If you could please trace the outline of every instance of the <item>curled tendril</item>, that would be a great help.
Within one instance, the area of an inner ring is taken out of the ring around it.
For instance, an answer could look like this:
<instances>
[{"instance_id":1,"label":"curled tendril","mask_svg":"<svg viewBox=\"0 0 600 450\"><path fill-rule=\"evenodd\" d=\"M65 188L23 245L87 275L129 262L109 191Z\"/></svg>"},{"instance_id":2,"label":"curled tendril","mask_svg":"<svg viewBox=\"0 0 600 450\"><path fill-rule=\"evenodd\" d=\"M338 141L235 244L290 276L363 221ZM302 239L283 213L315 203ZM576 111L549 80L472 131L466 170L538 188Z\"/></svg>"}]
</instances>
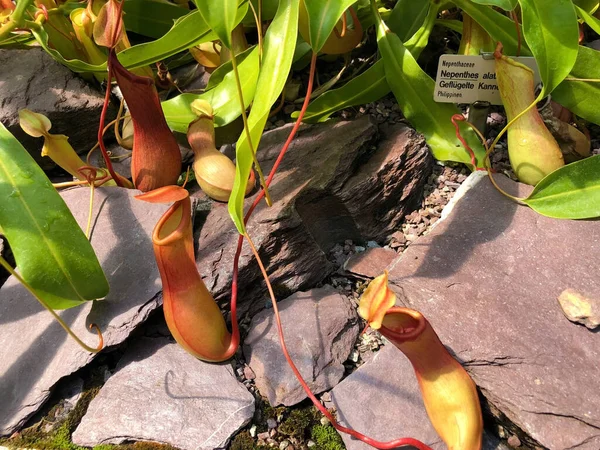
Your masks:
<instances>
[{"instance_id":1,"label":"curled tendril","mask_svg":"<svg viewBox=\"0 0 600 450\"><path fill-rule=\"evenodd\" d=\"M96 324L90 324L90 329L95 328L98 334L99 342L95 348L91 347L84 343L62 319L37 293L29 283L22 278L2 256L0 256L0 265L20 282L39 302L58 322L61 326L82 348L91 353L98 353L104 348L104 342L102 334L99 328Z\"/></svg>"},{"instance_id":2,"label":"curled tendril","mask_svg":"<svg viewBox=\"0 0 600 450\"><path fill-rule=\"evenodd\" d=\"M45 5L41 4L39 6L39 10L35 12L34 18L36 19L41 15L43 15L45 17L46 21L49 21L49 14L47 9Z\"/></svg>"}]
</instances>

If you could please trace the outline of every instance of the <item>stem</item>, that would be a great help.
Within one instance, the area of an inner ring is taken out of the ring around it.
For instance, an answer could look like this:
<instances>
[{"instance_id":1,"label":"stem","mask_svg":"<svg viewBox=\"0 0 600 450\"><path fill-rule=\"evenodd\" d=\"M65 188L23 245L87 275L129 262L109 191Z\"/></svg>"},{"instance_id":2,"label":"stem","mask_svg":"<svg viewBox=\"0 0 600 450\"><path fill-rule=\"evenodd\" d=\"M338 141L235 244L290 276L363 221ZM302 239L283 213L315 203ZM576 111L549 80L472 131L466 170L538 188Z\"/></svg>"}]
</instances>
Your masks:
<instances>
[{"instance_id":1,"label":"stem","mask_svg":"<svg viewBox=\"0 0 600 450\"><path fill-rule=\"evenodd\" d=\"M0 26L0 40L1 40L10 33L17 28L23 28L25 20L24 16L26 11L30 7L34 0L20 0L16 2L15 8L12 12L10 16L9 21L2 26Z\"/></svg>"},{"instance_id":2,"label":"stem","mask_svg":"<svg viewBox=\"0 0 600 450\"><path fill-rule=\"evenodd\" d=\"M237 318L235 313L237 306L237 300L238 266L244 240L246 238L257 261L266 283L272 302L282 351L292 370L308 396L321 413L329 420L336 429L355 437L372 446L381 449L391 449L402 446L411 445L420 450L432 450L428 446L415 439L409 438L404 438L385 443L374 440L352 429L339 425L331 414L318 400L305 382L290 356L285 343L284 336L276 300L267 273L255 247L247 232L245 235L239 235L237 249L234 257L231 302L232 330L237 324ZM311 61L309 80L305 100L297 120L272 169L266 181L266 185L269 186L287 150L299 127L309 103L312 90L315 71L317 54L313 53ZM252 213L264 195L264 188L257 196L244 219L244 223L247 223Z\"/></svg>"},{"instance_id":3,"label":"stem","mask_svg":"<svg viewBox=\"0 0 600 450\"><path fill-rule=\"evenodd\" d=\"M0 254L0 265L3 267L23 285L39 302L43 307L49 311L62 327L82 348L91 353L97 353L102 350L104 344L103 341L103 337L100 330L96 324L90 324L90 329L95 328L98 334L99 342L97 347L93 348L84 343L70 328L62 319L42 298L38 296L34 289L16 272L4 258Z\"/></svg>"},{"instance_id":4,"label":"stem","mask_svg":"<svg viewBox=\"0 0 600 450\"><path fill-rule=\"evenodd\" d=\"M312 392L293 361L290 355L286 345L277 302L267 273L260 257L248 233L244 235L250 246L251 250L257 261L261 272L266 283L271 300L280 343L283 353L291 369L307 395L313 403L316 408L324 415L337 430L350 435L378 449L391 449L403 446L411 445L420 450L432 450L427 445L415 439L409 438L402 438L387 442L380 442L366 436L352 429L343 426L338 423L333 416L321 403Z\"/></svg>"},{"instance_id":5,"label":"stem","mask_svg":"<svg viewBox=\"0 0 600 450\"><path fill-rule=\"evenodd\" d=\"M253 144L251 138L243 97L243 94L240 81L235 52L231 48L231 60L237 88L239 101L240 101L241 110L245 133L252 156L254 164L259 176L261 186L262 186L265 193L266 202L269 207L273 205L268 190L268 185L266 184L262 170L258 162Z\"/></svg>"},{"instance_id":6,"label":"stem","mask_svg":"<svg viewBox=\"0 0 600 450\"><path fill-rule=\"evenodd\" d=\"M258 39L259 63L259 70L262 65L263 44L262 27L260 20L261 11L259 10L258 15L251 1L248 1L249 5L251 9L256 23ZM260 9L260 4L259 7Z\"/></svg>"},{"instance_id":7,"label":"stem","mask_svg":"<svg viewBox=\"0 0 600 450\"><path fill-rule=\"evenodd\" d=\"M516 56L519 57L521 52L522 40L521 35L520 26L517 15L515 9L510 12L511 17L515 23L517 36L517 52Z\"/></svg>"},{"instance_id":8,"label":"stem","mask_svg":"<svg viewBox=\"0 0 600 450\"><path fill-rule=\"evenodd\" d=\"M110 94L112 78L112 69L110 64L108 64L107 87L103 107L100 118L98 134L98 144L101 150L107 169L117 185L120 187L124 187L120 179L115 172L103 140L103 136L105 128L105 123L108 106L110 99Z\"/></svg>"}]
</instances>

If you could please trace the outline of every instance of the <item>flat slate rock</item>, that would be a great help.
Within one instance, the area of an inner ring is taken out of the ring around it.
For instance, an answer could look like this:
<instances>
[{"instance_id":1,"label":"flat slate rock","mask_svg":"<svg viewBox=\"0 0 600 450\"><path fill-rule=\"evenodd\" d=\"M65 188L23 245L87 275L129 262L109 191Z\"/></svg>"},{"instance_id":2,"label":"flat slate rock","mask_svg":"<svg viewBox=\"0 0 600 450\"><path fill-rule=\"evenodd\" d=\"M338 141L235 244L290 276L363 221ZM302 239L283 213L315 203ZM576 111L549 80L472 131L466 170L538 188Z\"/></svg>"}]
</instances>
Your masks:
<instances>
[{"instance_id":1,"label":"flat slate rock","mask_svg":"<svg viewBox=\"0 0 600 450\"><path fill-rule=\"evenodd\" d=\"M142 338L129 348L119 363L115 372L92 401L80 424L72 436L74 444L91 447L102 444L118 444L128 441L154 441L188 450L225 448L231 435L248 423L254 414L254 397L235 377L230 364L212 364L203 362L190 355L168 338Z\"/></svg>"},{"instance_id":2,"label":"flat slate rock","mask_svg":"<svg viewBox=\"0 0 600 450\"><path fill-rule=\"evenodd\" d=\"M434 450L443 450L447 448L435 431L428 418L411 364L401 351L388 342L372 359L346 378L331 391L331 401L337 412L337 417L341 424L352 428L374 439L385 442L403 437L411 437L419 440L430 446ZM368 450L372 447L344 433L340 433L348 450ZM483 450L509 450L499 440L485 433L483 440Z\"/></svg>"},{"instance_id":3,"label":"flat slate rock","mask_svg":"<svg viewBox=\"0 0 600 450\"><path fill-rule=\"evenodd\" d=\"M319 393L329 389L337 384L344 374L343 362L347 359L358 335L358 323L356 314L350 302L329 286L305 292L299 292L278 303L287 346L292 359L300 372L314 393ZM249 333L244 342L244 353L248 364L256 375L255 382L261 394L267 397L271 405L293 405L305 399L306 395L290 368L281 351L273 311L269 309L258 314L253 318Z\"/></svg>"},{"instance_id":4,"label":"flat slate rock","mask_svg":"<svg viewBox=\"0 0 600 450\"><path fill-rule=\"evenodd\" d=\"M380 247L368 248L363 252L352 255L344 264L344 270L352 274L365 278L374 278L382 274L386 269L396 258L398 254L396 251Z\"/></svg>"},{"instance_id":5,"label":"flat slate rock","mask_svg":"<svg viewBox=\"0 0 600 450\"><path fill-rule=\"evenodd\" d=\"M87 330L89 323L96 323L102 331L106 348L120 343L161 304L161 284L152 249L151 234L156 223L168 206L137 201L133 197L140 192L114 187L96 189L91 242L110 284L111 291L105 299L60 312L61 317L88 343L93 346L97 343L96 334ZM0 289L0 397L2 405L0 409L0 435L11 434L44 403L57 381L89 363L95 356L82 349L67 334L53 318L12 276ZM89 204L89 188L76 188L61 193L81 227L86 227Z\"/></svg>"},{"instance_id":6,"label":"flat slate rock","mask_svg":"<svg viewBox=\"0 0 600 450\"><path fill-rule=\"evenodd\" d=\"M67 135L71 144L78 153L87 152L97 141L98 124L104 100L104 95L87 83L78 75L56 61L42 49L34 47L26 50L0 49L0 67L2 67L2 79L0 83L0 99L2 99L0 111L0 120L38 161L45 165L52 164L49 158L41 158L40 154L44 139L30 137L21 130L19 123L18 111L24 108L46 115L52 123L51 133ZM107 123L116 116L115 108L109 107Z\"/></svg>"},{"instance_id":7,"label":"flat slate rock","mask_svg":"<svg viewBox=\"0 0 600 450\"><path fill-rule=\"evenodd\" d=\"M483 174L472 174L470 187L454 205L447 217L391 264L390 282L399 295L399 302L421 311L428 319L443 341L457 356L472 376L499 422L524 433L518 437L526 444L539 445L551 449L597 450L600 446L600 334L592 332L582 325L572 323L564 316L557 298L567 288L591 298L600 298L600 280L597 269L600 265L600 223L594 220L582 221L557 220L544 217L511 201L498 193ZM516 183L496 174L497 181L512 195L525 196L531 187Z\"/></svg>"},{"instance_id":8,"label":"flat slate rock","mask_svg":"<svg viewBox=\"0 0 600 450\"><path fill-rule=\"evenodd\" d=\"M313 287L335 269L326 257L335 244L351 239L356 243L383 239L401 222L402 218L420 202L424 186L432 168L433 160L422 136L404 124L380 130L366 117L354 121L326 123L302 127L289 149L270 188L274 204L270 209L262 201L246 227L265 263L274 288L286 294ZM236 251L238 234L231 220L225 204L214 203L208 213L200 214L201 228L197 235L198 244L197 265L208 286L219 300L229 300L233 258ZM242 315L249 310L251 314L263 309L266 292L259 268L246 244L241 255L238 283L240 292L239 309ZM291 129L289 125L264 134L258 155L264 174L269 172ZM252 196L246 200L246 211L253 200Z\"/></svg>"}]
</instances>

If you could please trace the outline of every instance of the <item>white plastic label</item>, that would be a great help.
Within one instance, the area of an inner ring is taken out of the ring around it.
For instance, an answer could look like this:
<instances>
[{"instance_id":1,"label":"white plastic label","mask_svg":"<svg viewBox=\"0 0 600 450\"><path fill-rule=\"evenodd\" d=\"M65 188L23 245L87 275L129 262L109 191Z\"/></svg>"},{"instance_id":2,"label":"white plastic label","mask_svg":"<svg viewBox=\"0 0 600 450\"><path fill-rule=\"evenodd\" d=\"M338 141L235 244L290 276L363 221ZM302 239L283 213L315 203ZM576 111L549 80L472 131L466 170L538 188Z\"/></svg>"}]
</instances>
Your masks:
<instances>
[{"instance_id":1,"label":"white plastic label","mask_svg":"<svg viewBox=\"0 0 600 450\"><path fill-rule=\"evenodd\" d=\"M434 96L435 102L454 103L471 103L482 101L495 105L501 105L502 103L496 79L494 59L486 59L482 56L458 55L442 55L439 61ZM531 68L534 72L534 84L540 83L540 77L535 59L531 57L510 57L514 60Z\"/></svg>"}]
</instances>

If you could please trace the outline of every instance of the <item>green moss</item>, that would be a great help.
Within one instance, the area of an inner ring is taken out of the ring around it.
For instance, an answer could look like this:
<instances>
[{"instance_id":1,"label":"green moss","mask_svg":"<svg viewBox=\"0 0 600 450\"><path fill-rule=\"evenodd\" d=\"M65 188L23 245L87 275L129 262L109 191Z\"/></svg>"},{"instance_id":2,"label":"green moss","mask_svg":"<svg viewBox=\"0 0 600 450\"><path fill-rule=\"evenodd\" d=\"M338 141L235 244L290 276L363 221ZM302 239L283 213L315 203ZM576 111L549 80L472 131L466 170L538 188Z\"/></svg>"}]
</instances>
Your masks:
<instances>
[{"instance_id":1,"label":"green moss","mask_svg":"<svg viewBox=\"0 0 600 450\"><path fill-rule=\"evenodd\" d=\"M293 410L290 414L281 424L278 429L279 432L284 435L301 439L307 434L307 430L316 422L318 422L319 415L317 410L312 406L310 407Z\"/></svg>"},{"instance_id":2,"label":"green moss","mask_svg":"<svg viewBox=\"0 0 600 450\"><path fill-rule=\"evenodd\" d=\"M345 448L341 437L331 425L324 425L320 424L312 427L311 434L312 440L316 443L315 450L344 450Z\"/></svg>"}]
</instances>

